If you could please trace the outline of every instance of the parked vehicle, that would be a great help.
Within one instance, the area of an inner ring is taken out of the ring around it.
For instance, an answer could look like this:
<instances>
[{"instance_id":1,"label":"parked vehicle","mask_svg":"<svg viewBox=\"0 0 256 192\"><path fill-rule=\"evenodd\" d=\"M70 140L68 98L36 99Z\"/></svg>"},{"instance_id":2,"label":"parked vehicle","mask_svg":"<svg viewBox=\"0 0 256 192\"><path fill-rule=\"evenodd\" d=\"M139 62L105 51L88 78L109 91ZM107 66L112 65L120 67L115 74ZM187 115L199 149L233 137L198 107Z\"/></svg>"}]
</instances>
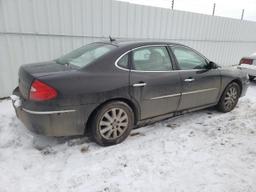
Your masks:
<instances>
[{"instance_id":1,"label":"parked vehicle","mask_svg":"<svg viewBox=\"0 0 256 192\"><path fill-rule=\"evenodd\" d=\"M29 129L39 134L50 136L65 136L90 134L94 141L101 145L112 145L122 142L129 134L132 128L187 112L215 106L222 112L228 112L234 109L240 96L244 96L248 86L248 77L241 69L223 69L193 49L180 44L164 42L122 42L113 41L93 43L82 47L53 61L24 65L19 68L19 85L14 91L12 97L17 116Z\"/></svg>"},{"instance_id":2,"label":"parked vehicle","mask_svg":"<svg viewBox=\"0 0 256 192\"><path fill-rule=\"evenodd\" d=\"M241 59L239 64L242 69L249 75L249 79L252 80L256 77L256 53L253 54L247 57L244 57Z\"/></svg>"}]
</instances>

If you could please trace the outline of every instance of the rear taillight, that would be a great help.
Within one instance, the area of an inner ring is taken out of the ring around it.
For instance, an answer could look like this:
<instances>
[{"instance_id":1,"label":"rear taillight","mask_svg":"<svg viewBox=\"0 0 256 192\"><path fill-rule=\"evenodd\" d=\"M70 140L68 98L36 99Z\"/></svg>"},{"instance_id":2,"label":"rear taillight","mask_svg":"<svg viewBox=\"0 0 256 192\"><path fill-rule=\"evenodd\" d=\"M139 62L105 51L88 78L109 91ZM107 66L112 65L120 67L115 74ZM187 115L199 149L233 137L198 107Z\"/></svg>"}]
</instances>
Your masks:
<instances>
[{"instance_id":1,"label":"rear taillight","mask_svg":"<svg viewBox=\"0 0 256 192\"><path fill-rule=\"evenodd\" d=\"M253 63L253 59L245 58L243 58L241 59L239 64L247 64L251 65Z\"/></svg>"},{"instance_id":2,"label":"rear taillight","mask_svg":"<svg viewBox=\"0 0 256 192\"><path fill-rule=\"evenodd\" d=\"M53 99L57 97L57 91L53 88L46 84L38 80L34 80L32 84L30 90L30 95L29 99L31 100L40 101L44 101Z\"/></svg>"}]
</instances>

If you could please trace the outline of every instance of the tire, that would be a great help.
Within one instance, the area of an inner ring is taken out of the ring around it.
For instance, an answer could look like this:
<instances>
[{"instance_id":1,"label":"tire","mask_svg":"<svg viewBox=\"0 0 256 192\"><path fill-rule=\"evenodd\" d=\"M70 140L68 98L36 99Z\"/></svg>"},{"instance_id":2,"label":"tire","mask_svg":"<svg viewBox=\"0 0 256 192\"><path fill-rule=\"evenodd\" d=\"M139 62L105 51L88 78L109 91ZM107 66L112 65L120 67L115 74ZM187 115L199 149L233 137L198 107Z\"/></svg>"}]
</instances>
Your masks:
<instances>
[{"instance_id":1,"label":"tire","mask_svg":"<svg viewBox=\"0 0 256 192\"><path fill-rule=\"evenodd\" d=\"M226 87L223 93L217 106L218 110L225 113L228 112L229 112L234 109L239 99L241 93L241 89L239 85L237 83L233 82Z\"/></svg>"},{"instance_id":2,"label":"tire","mask_svg":"<svg viewBox=\"0 0 256 192\"><path fill-rule=\"evenodd\" d=\"M98 144L102 146L107 146L114 145L120 143L126 139L129 135L134 125L134 115L133 111L130 107L130 106L125 103L120 101L115 101L117 102L110 102L101 107L95 114L92 121L92 139Z\"/></svg>"}]
</instances>

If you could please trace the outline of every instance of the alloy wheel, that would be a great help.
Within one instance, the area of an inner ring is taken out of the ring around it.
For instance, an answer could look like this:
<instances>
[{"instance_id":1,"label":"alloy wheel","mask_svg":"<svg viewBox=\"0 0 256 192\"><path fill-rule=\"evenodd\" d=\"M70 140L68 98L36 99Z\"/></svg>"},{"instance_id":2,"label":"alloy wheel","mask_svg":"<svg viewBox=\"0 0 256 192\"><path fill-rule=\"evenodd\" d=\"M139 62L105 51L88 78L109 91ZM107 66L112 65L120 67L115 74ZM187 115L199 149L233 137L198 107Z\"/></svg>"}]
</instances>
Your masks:
<instances>
[{"instance_id":1,"label":"alloy wheel","mask_svg":"<svg viewBox=\"0 0 256 192\"><path fill-rule=\"evenodd\" d=\"M238 91L236 87L235 86L231 86L233 87L230 87L226 94L225 98L224 99L224 105L227 110L232 109L236 104L238 96Z\"/></svg>"},{"instance_id":2,"label":"alloy wheel","mask_svg":"<svg viewBox=\"0 0 256 192\"><path fill-rule=\"evenodd\" d=\"M108 140L112 140L117 138L121 136L126 130L128 127L129 123L129 119L127 114L123 109L119 108L112 108L104 113L99 123L99 129L100 135L104 138Z\"/></svg>"}]
</instances>

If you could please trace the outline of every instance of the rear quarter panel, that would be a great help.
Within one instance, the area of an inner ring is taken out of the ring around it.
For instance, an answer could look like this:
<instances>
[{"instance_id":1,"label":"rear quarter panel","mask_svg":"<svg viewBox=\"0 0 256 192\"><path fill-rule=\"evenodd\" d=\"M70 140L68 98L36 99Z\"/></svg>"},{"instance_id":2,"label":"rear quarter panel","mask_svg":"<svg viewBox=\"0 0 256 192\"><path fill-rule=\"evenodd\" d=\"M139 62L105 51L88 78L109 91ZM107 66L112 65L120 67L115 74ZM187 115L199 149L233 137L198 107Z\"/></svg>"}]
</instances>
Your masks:
<instances>
[{"instance_id":1,"label":"rear quarter panel","mask_svg":"<svg viewBox=\"0 0 256 192\"><path fill-rule=\"evenodd\" d=\"M130 99L129 92L129 71L111 72L100 72L70 71L65 74L57 74L53 76L44 76L39 79L57 89L58 93L57 99L41 104L38 102L32 104L35 108L36 109L40 108L40 105L44 108L48 106L48 110L71 109L77 110L77 119L79 126L80 132L82 132L89 118L92 113L98 106L107 101L119 98Z\"/></svg>"},{"instance_id":2,"label":"rear quarter panel","mask_svg":"<svg viewBox=\"0 0 256 192\"><path fill-rule=\"evenodd\" d=\"M129 72L124 71L119 73L113 72L103 73L105 72L96 72L74 71L67 74L59 76L42 77L41 80L48 83L52 86L57 89L58 93L59 93L57 101L58 105L63 106L67 106L80 105L100 103L112 98L119 97L129 98L129 93L128 89L129 81Z\"/></svg>"}]
</instances>

